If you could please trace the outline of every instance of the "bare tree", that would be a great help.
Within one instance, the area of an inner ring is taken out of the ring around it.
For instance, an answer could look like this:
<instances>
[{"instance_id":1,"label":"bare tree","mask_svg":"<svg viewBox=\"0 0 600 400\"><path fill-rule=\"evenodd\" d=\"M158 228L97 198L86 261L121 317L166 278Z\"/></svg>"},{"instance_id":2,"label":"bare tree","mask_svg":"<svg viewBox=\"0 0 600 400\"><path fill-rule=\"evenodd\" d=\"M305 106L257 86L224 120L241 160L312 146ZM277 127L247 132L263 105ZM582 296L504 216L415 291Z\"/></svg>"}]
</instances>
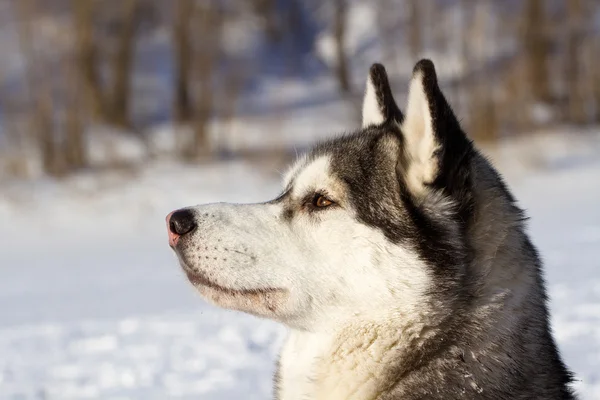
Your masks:
<instances>
[{"instance_id":1,"label":"bare tree","mask_svg":"<svg viewBox=\"0 0 600 400\"><path fill-rule=\"evenodd\" d=\"M470 49L470 59L469 63L475 64L475 69L483 71L480 76L476 77L473 81L467 83L469 88L469 113L471 117L470 124L470 130L475 138L481 140L491 141L496 139L498 135L498 124L496 112L496 104L493 89L486 84L489 79L489 71L486 69L490 61L490 56L488 52L489 43L492 39L494 32L490 31L495 25L493 19L493 2L490 0L481 1L476 4L475 15L470 28L471 35L476 39L474 49Z\"/></svg>"},{"instance_id":2,"label":"bare tree","mask_svg":"<svg viewBox=\"0 0 600 400\"><path fill-rule=\"evenodd\" d=\"M351 92L351 85L349 73L349 60L346 53L345 40L346 42L347 19L348 7L347 0L334 0L334 37L336 45L336 74L341 92L347 94Z\"/></svg>"},{"instance_id":3,"label":"bare tree","mask_svg":"<svg viewBox=\"0 0 600 400\"><path fill-rule=\"evenodd\" d=\"M173 21L173 42L175 71L174 104L173 108L175 121L178 123L188 122L192 116L192 111L191 100L189 91L190 83L190 69L192 52L190 27L194 9L192 0L180 0L175 3L175 17Z\"/></svg>"},{"instance_id":4,"label":"bare tree","mask_svg":"<svg viewBox=\"0 0 600 400\"><path fill-rule=\"evenodd\" d=\"M84 139L84 125L85 105L81 100L81 93L79 89L82 81L79 70L76 63L69 57L63 58L63 79L65 90L64 96L65 98L63 106L64 114L63 128L64 132L64 138L61 151L64 155L65 162L70 170L76 170L88 165L87 150Z\"/></svg>"},{"instance_id":5,"label":"bare tree","mask_svg":"<svg viewBox=\"0 0 600 400\"><path fill-rule=\"evenodd\" d=\"M389 12L395 5L393 0L377 0L377 25L380 42L381 41L383 53L383 61L390 66L390 70L395 71L399 71L398 58L398 53L400 49L397 39L396 34L403 22L398 16L398 14Z\"/></svg>"},{"instance_id":6,"label":"bare tree","mask_svg":"<svg viewBox=\"0 0 600 400\"><path fill-rule=\"evenodd\" d=\"M254 9L255 14L261 18L265 33L268 40L272 42L276 42L280 40L282 36L282 32L279 26L277 15L277 10L276 8L277 4L276 0L252 0L251 4Z\"/></svg>"},{"instance_id":7,"label":"bare tree","mask_svg":"<svg viewBox=\"0 0 600 400\"><path fill-rule=\"evenodd\" d=\"M429 26L432 26L433 30L432 37L433 35L433 47L438 51L443 51L447 43L449 26L448 26L446 13L443 4L438 4L438 0L428 0L427 3Z\"/></svg>"},{"instance_id":8,"label":"bare tree","mask_svg":"<svg viewBox=\"0 0 600 400\"><path fill-rule=\"evenodd\" d=\"M595 122L600 124L600 68L594 68L592 71L592 84L593 86L592 91L594 99L595 107ZM592 53L593 57L592 61L593 65L600 65L600 36L596 36L593 40L593 44L592 45L594 50Z\"/></svg>"},{"instance_id":9,"label":"bare tree","mask_svg":"<svg viewBox=\"0 0 600 400\"><path fill-rule=\"evenodd\" d=\"M217 62L220 55L220 42L224 15L221 9L212 0L195 5L193 13L193 37L202 38L194 43L195 47L192 62L193 69L192 80L195 91L195 96L193 116L193 142L183 150L185 156L194 159L202 158L208 154L208 124L214 112L214 98L212 84Z\"/></svg>"},{"instance_id":10,"label":"bare tree","mask_svg":"<svg viewBox=\"0 0 600 400\"><path fill-rule=\"evenodd\" d=\"M33 109L33 113L30 128L37 143L42 160L43 169L47 174L55 176L64 174L65 169L58 154L53 117L53 107L52 96L48 81L44 79L37 79L37 72L35 67L41 65L35 46L33 32L33 22L37 15L34 0L22 0L17 3L19 38L21 50L25 61L25 74L29 101Z\"/></svg>"},{"instance_id":11,"label":"bare tree","mask_svg":"<svg viewBox=\"0 0 600 400\"><path fill-rule=\"evenodd\" d=\"M129 112L131 97L131 74L135 42L135 36L137 24L138 0L122 0L120 11L121 12L119 38L117 45L116 53L112 61L112 70L113 84L111 94L111 105L110 122L119 126L130 127Z\"/></svg>"},{"instance_id":12,"label":"bare tree","mask_svg":"<svg viewBox=\"0 0 600 400\"><path fill-rule=\"evenodd\" d=\"M94 35L94 23L93 18L94 14L97 10L97 4L96 0L70 0L73 10L76 41L76 61L81 79L82 89L84 93L84 100L89 110L92 119L105 122L108 118L108 113L105 96L103 90L98 70L99 62L99 50Z\"/></svg>"},{"instance_id":13,"label":"bare tree","mask_svg":"<svg viewBox=\"0 0 600 400\"><path fill-rule=\"evenodd\" d=\"M551 99L548 68L549 64L548 59L549 50L548 45L548 40L546 36L546 17L545 2L542 0L527 0L524 7L524 49L527 62L528 77L533 95L535 101L549 102Z\"/></svg>"},{"instance_id":14,"label":"bare tree","mask_svg":"<svg viewBox=\"0 0 600 400\"><path fill-rule=\"evenodd\" d=\"M409 45L411 56L415 59L418 57L422 50L422 34L421 30L422 26L421 15L421 1L417 0L409 0L410 17L408 27L409 31L408 34Z\"/></svg>"},{"instance_id":15,"label":"bare tree","mask_svg":"<svg viewBox=\"0 0 600 400\"><path fill-rule=\"evenodd\" d=\"M566 22L566 30L567 34L565 58L565 77L567 88L568 109L567 110L568 117L571 122L579 124L584 123L586 119L584 99L581 82L581 56L580 47L584 45L583 24L583 6L581 0L569 0L566 4L567 9Z\"/></svg>"}]
</instances>

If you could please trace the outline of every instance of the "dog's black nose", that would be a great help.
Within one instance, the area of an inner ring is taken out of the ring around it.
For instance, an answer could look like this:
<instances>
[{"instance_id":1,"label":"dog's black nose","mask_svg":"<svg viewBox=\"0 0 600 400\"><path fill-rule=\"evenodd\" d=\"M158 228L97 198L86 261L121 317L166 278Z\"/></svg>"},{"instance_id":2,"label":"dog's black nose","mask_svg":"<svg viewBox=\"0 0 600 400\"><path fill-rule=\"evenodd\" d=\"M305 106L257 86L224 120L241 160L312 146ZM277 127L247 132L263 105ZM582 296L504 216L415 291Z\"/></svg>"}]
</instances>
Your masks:
<instances>
[{"instance_id":1,"label":"dog's black nose","mask_svg":"<svg viewBox=\"0 0 600 400\"><path fill-rule=\"evenodd\" d=\"M194 216L192 212L186 209L176 211L171 214L168 223L170 232L175 235L182 236L194 230L197 226L194 220Z\"/></svg>"}]
</instances>

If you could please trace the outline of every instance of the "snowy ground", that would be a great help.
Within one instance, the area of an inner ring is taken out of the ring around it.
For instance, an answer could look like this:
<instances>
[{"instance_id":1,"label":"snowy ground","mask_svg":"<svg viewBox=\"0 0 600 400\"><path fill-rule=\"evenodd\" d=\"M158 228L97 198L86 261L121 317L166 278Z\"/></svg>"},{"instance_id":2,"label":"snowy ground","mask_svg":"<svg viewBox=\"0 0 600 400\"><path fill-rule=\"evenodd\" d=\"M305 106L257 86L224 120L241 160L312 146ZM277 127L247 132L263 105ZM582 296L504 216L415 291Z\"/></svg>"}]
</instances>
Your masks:
<instances>
[{"instance_id":1,"label":"snowy ground","mask_svg":"<svg viewBox=\"0 0 600 400\"><path fill-rule=\"evenodd\" d=\"M60 184L45 182L0 187L0 399L10 399L265 399L270 396L272 365L285 332L277 324L207 306L188 285L166 243L164 216L178 206L214 201L257 201L277 194L279 174L276 166L259 167L240 162L192 168L159 163L133 176L109 174L76 177ZM567 362L577 375L577 387L583 399L600 399L600 152L600 135L546 137L509 143L491 152L530 217L530 231L545 260L556 337Z\"/></svg>"}]
</instances>

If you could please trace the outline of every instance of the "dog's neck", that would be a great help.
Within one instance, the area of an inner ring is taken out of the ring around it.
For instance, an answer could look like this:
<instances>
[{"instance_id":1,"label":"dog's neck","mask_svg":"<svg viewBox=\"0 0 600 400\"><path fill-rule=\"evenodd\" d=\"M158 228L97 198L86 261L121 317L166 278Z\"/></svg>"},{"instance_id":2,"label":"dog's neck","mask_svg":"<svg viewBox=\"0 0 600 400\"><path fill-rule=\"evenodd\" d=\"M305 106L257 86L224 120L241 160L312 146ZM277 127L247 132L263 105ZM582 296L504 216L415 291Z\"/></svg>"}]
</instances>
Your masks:
<instances>
[{"instance_id":1,"label":"dog's neck","mask_svg":"<svg viewBox=\"0 0 600 400\"><path fill-rule=\"evenodd\" d=\"M414 326L407 329L401 329L388 323L382 324L371 322L346 324L342 329L323 332L291 331L281 354L277 386L278 400L358 399L365 400L374 399L383 394L389 386L387 370L408 346L419 345L410 339L422 334L423 327Z\"/></svg>"}]
</instances>

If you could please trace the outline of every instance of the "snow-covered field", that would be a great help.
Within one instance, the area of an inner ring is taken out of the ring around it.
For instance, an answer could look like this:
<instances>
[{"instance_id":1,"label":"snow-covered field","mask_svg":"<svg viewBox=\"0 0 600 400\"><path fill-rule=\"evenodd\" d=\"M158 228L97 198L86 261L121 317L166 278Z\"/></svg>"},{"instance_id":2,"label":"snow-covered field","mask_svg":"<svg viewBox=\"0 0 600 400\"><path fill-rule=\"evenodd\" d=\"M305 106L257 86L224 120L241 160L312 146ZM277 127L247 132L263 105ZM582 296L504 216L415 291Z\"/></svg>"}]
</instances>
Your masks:
<instances>
[{"instance_id":1,"label":"snow-covered field","mask_svg":"<svg viewBox=\"0 0 600 400\"><path fill-rule=\"evenodd\" d=\"M43 181L0 186L0 399L269 399L273 364L285 331L276 324L237 313L219 310L205 304L186 281L166 243L164 217L170 210L185 205L214 201L246 202L267 199L277 194L280 167L235 162L194 167L157 163L138 173L77 176L61 183ZM531 218L530 231L544 258L553 315L554 330L567 363L578 376L577 388L583 399L600 399L600 135L596 134L542 136L505 144L489 151Z\"/></svg>"}]
</instances>

